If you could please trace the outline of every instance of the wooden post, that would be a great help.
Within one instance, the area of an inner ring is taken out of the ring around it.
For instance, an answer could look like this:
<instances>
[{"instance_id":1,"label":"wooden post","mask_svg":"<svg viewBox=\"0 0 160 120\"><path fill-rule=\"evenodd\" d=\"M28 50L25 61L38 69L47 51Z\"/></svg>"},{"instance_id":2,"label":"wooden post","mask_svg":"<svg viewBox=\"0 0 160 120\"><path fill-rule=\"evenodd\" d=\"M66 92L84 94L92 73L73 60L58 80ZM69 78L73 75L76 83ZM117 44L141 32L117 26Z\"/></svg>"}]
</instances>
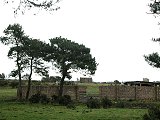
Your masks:
<instances>
[{"instance_id":1,"label":"wooden post","mask_svg":"<svg viewBox=\"0 0 160 120\"><path fill-rule=\"evenodd\" d=\"M158 86L154 85L155 91L155 101L157 101L157 87Z\"/></svg>"},{"instance_id":2,"label":"wooden post","mask_svg":"<svg viewBox=\"0 0 160 120\"><path fill-rule=\"evenodd\" d=\"M135 91L134 89L135 95L135 100L137 100L137 89L135 84L134 88L135 86Z\"/></svg>"},{"instance_id":3,"label":"wooden post","mask_svg":"<svg viewBox=\"0 0 160 120\"><path fill-rule=\"evenodd\" d=\"M117 93L118 95L117 90L117 83L115 83L115 99L117 102Z\"/></svg>"},{"instance_id":4,"label":"wooden post","mask_svg":"<svg viewBox=\"0 0 160 120\"><path fill-rule=\"evenodd\" d=\"M75 86L75 91L76 101L78 101L78 86Z\"/></svg>"},{"instance_id":5,"label":"wooden post","mask_svg":"<svg viewBox=\"0 0 160 120\"><path fill-rule=\"evenodd\" d=\"M102 86L99 86L99 95L101 99L102 97Z\"/></svg>"}]
</instances>

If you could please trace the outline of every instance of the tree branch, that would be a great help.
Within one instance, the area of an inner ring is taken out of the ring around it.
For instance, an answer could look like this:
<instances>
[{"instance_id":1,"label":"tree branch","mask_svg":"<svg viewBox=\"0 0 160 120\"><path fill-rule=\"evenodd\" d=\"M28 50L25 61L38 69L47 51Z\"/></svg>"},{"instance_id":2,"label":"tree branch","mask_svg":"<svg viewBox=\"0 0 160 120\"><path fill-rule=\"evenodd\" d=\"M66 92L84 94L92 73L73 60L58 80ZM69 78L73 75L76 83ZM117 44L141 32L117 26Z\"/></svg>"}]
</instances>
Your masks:
<instances>
[{"instance_id":1,"label":"tree branch","mask_svg":"<svg viewBox=\"0 0 160 120\"><path fill-rule=\"evenodd\" d=\"M61 0L56 0L53 4L53 0L50 0L48 3L47 1L40 3L39 4L29 0L26 1L36 7L50 7L59 2Z\"/></svg>"}]
</instances>

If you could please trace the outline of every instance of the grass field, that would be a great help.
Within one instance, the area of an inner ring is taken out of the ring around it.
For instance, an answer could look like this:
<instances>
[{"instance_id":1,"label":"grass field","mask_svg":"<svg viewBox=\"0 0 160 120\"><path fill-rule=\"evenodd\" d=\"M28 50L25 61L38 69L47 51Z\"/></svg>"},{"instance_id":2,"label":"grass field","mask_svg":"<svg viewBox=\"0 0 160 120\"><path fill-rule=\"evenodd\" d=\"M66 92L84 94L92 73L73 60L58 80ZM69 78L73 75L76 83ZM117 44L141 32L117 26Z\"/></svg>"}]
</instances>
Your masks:
<instances>
[{"instance_id":1,"label":"grass field","mask_svg":"<svg viewBox=\"0 0 160 120\"><path fill-rule=\"evenodd\" d=\"M18 89L12 89L7 87L4 87L0 88L0 101L8 100L15 99L16 98L17 90Z\"/></svg>"},{"instance_id":2,"label":"grass field","mask_svg":"<svg viewBox=\"0 0 160 120\"><path fill-rule=\"evenodd\" d=\"M29 104L11 103L3 103L2 105L1 103L0 114L0 120L43 120L142 120L142 116L146 113L146 110L142 109L119 109L115 108L105 109L94 109L91 111L84 106L79 106L75 109L74 110L70 109L65 108L67 107L61 106L46 105L34 104Z\"/></svg>"},{"instance_id":3,"label":"grass field","mask_svg":"<svg viewBox=\"0 0 160 120\"><path fill-rule=\"evenodd\" d=\"M118 108L100 109L93 109L91 110L86 107L87 106L82 105L76 106L76 109L68 109L64 106L55 106L51 104L46 105L38 104L23 103L15 102L7 102L8 100L16 97L16 89L4 88L0 88L0 120L142 120L142 116L148 111L145 109L122 109Z\"/></svg>"},{"instance_id":4,"label":"grass field","mask_svg":"<svg viewBox=\"0 0 160 120\"><path fill-rule=\"evenodd\" d=\"M99 86L102 86L102 84L88 83L80 83L77 85L83 86L87 86L87 91L86 89L87 94L91 95L92 94L99 94ZM107 86L109 84L103 84L103 86Z\"/></svg>"}]
</instances>

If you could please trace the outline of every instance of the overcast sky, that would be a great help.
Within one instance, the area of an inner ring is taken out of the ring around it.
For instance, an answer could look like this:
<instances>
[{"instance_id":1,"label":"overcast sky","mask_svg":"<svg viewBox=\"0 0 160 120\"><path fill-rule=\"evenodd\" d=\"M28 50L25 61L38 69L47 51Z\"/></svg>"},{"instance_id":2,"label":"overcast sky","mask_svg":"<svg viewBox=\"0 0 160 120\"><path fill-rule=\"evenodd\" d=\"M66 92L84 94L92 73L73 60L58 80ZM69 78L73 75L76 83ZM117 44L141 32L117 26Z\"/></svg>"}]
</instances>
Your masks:
<instances>
[{"instance_id":1,"label":"overcast sky","mask_svg":"<svg viewBox=\"0 0 160 120\"><path fill-rule=\"evenodd\" d=\"M144 54L148 54L154 52L159 52L160 48L159 44L151 41L152 38L160 37L159 33L160 31L160 26L158 26L159 18L156 18L152 15L146 13L150 11L148 6L149 0L123 0L117 1L109 0L111 1L103 0L62 0L59 5L61 8L60 10L52 12L52 14L46 13L48 12L40 11L38 15L34 15L35 10L30 11L26 11L25 15L20 14L14 18L13 9L8 5L3 5L3 1L0 1L0 36L4 35L3 34L3 30L10 24L19 23L24 29L25 33L31 37L40 39L43 41L49 41L47 39L61 36L69 39L90 48L92 54L96 59L99 64L96 73L93 77L94 81L99 82L103 81L108 82L118 80L122 82L127 81L143 80L143 78L148 78L152 81L160 81L160 70L152 67L148 65L145 61L143 57ZM14 67L15 63L7 58L8 47L0 44L0 52L1 50L0 59L0 73L9 74ZM76 79L83 75L73 74L73 79ZM56 75L52 70L49 75ZM40 79L37 75L32 79Z\"/></svg>"}]
</instances>

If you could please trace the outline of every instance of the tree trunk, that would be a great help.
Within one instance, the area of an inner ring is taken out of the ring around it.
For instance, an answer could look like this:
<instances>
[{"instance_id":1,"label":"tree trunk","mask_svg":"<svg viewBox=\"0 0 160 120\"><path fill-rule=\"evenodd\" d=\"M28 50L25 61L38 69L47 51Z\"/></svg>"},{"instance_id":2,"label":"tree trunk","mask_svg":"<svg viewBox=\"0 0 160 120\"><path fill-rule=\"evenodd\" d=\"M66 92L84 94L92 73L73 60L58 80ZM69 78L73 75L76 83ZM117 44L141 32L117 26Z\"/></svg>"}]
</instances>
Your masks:
<instances>
[{"instance_id":1,"label":"tree trunk","mask_svg":"<svg viewBox=\"0 0 160 120\"><path fill-rule=\"evenodd\" d=\"M62 62L63 60L62 65L62 77L60 83L59 89L59 93L58 95L60 98L63 94L63 90L64 80L66 76L67 71L65 63L65 60L63 58Z\"/></svg>"},{"instance_id":2,"label":"tree trunk","mask_svg":"<svg viewBox=\"0 0 160 120\"><path fill-rule=\"evenodd\" d=\"M31 83L31 79L28 79L28 82L26 95L26 100L28 100L30 92Z\"/></svg>"},{"instance_id":3,"label":"tree trunk","mask_svg":"<svg viewBox=\"0 0 160 120\"><path fill-rule=\"evenodd\" d=\"M21 79L19 79L18 92L18 98L21 102L22 100L22 84Z\"/></svg>"},{"instance_id":4,"label":"tree trunk","mask_svg":"<svg viewBox=\"0 0 160 120\"><path fill-rule=\"evenodd\" d=\"M30 74L28 79L28 83L26 95L26 100L28 100L30 92L31 85L31 81L32 71L33 60L33 56L31 60L30 70Z\"/></svg>"},{"instance_id":5,"label":"tree trunk","mask_svg":"<svg viewBox=\"0 0 160 120\"><path fill-rule=\"evenodd\" d=\"M17 58L18 74L19 79L18 92L18 97L21 102L22 100L22 86L21 73L21 67L19 62L18 61L19 58ZM17 56L18 56L18 55L17 54Z\"/></svg>"},{"instance_id":6,"label":"tree trunk","mask_svg":"<svg viewBox=\"0 0 160 120\"><path fill-rule=\"evenodd\" d=\"M63 87L64 83L65 75L63 75L61 81L60 80L59 92L58 96L61 97L63 94Z\"/></svg>"}]
</instances>

